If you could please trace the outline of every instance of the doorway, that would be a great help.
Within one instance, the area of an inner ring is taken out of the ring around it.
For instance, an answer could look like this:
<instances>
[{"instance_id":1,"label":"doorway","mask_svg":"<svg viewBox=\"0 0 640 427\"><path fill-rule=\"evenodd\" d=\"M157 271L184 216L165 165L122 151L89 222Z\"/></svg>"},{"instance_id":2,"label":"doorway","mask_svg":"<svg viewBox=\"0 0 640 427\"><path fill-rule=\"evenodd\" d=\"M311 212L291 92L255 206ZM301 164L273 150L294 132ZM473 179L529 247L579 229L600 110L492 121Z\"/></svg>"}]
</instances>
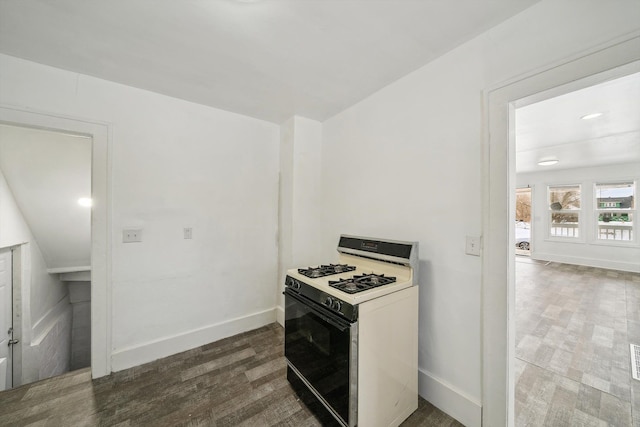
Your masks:
<instances>
[{"instance_id":1,"label":"doorway","mask_svg":"<svg viewBox=\"0 0 640 427\"><path fill-rule=\"evenodd\" d=\"M613 43L607 47L596 49L548 69L486 91L487 122L483 180L484 195L483 236L484 243L482 300L483 304L483 360L482 377L483 399L483 425L514 425L514 373L513 351L515 340L515 329L512 324L515 307L515 255L512 250L515 240L512 225L515 221L515 151L513 145L514 132L510 124L515 119L515 108L557 95L560 88L565 93L600 82L640 71L640 37L634 37L627 40Z\"/></svg>"},{"instance_id":2,"label":"doorway","mask_svg":"<svg viewBox=\"0 0 640 427\"><path fill-rule=\"evenodd\" d=\"M109 188L110 178L109 168L110 124L66 117L55 114L24 110L16 107L0 106L0 123L61 132L76 135L83 135L91 138L91 196L93 204L91 208L91 241L90 245L91 295L91 370L94 379L111 373L111 289L108 278L110 273L110 227L109 216L110 194ZM31 339L37 331L23 330L23 339ZM22 301L23 307L28 306L30 295L23 295ZM29 277L23 277L22 281L28 281Z\"/></svg>"},{"instance_id":3,"label":"doorway","mask_svg":"<svg viewBox=\"0 0 640 427\"><path fill-rule=\"evenodd\" d=\"M0 246L23 246L26 250L25 264L20 267L26 274L26 281L14 281L16 292L6 306L13 309L13 323L7 328L10 347L7 360L20 371L7 366L9 382L16 386L55 376L74 369L90 366L90 317L89 307L91 256L91 138L81 135L9 124L0 124L0 197L3 208L0 214ZM26 296L25 304L21 304L16 295ZM84 273L88 277L78 277Z\"/></svg>"},{"instance_id":4,"label":"doorway","mask_svg":"<svg viewBox=\"0 0 640 427\"><path fill-rule=\"evenodd\" d=\"M639 178L640 158L640 73L628 74L515 108L516 184L530 183L542 193L535 199L538 214L534 222L545 232L538 234L541 249L531 260L516 256L515 271L515 378L515 425L534 425L604 423L615 425L632 425L632 400L628 348L633 336L628 330L628 310L636 305L626 295L632 288L633 274L616 271L621 259L635 251L629 240L634 227L632 220L634 184L625 181L629 175ZM525 198L530 195L528 188L517 188L515 196L516 246L523 241L523 230L530 215ZM618 246L612 248L601 231L603 227L625 231L616 235ZM609 225L597 220L605 209L610 214ZM540 399L542 389L553 390ZM615 415L607 408L616 406ZM629 147L621 149L628 139ZM623 185L610 184L621 180ZM598 263L607 269L596 268Z\"/></svg>"}]
</instances>

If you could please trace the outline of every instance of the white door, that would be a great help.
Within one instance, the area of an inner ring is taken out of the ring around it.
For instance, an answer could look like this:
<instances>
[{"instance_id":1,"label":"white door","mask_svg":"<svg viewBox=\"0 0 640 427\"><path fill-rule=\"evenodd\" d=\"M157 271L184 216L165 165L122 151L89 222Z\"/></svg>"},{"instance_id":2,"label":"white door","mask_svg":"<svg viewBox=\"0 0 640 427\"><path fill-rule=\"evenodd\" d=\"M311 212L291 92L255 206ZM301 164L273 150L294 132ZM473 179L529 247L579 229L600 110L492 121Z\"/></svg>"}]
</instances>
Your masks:
<instances>
[{"instance_id":1,"label":"white door","mask_svg":"<svg viewBox=\"0 0 640 427\"><path fill-rule=\"evenodd\" d=\"M8 389L12 387L12 373L11 348L8 344L10 339L12 339L11 331L12 323L12 253L10 248L0 249L0 391Z\"/></svg>"}]
</instances>

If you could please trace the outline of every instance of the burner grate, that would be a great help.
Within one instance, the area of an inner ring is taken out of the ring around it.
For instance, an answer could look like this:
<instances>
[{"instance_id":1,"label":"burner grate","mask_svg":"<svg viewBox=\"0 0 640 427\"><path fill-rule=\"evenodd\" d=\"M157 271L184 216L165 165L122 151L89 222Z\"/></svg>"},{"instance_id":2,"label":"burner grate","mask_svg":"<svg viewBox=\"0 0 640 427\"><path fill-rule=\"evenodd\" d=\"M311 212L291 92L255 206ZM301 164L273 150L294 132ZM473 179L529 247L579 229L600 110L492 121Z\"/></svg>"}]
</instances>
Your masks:
<instances>
[{"instance_id":1,"label":"burner grate","mask_svg":"<svg viewBox=\"0 0 640 427\"><path fill-rule=\"evenodd\" d=\"M395 277L384 276L384 274L367 274L363 275L355 275L351 278L347 279L340 279L336 281L329 281L330 286L347 293L351 294L371 289L392 283L396 281Z\"/></svg>"},{"instance_id":2,"label":"burner grate","mask_svg":"<svg viewBox=\"0 0 640 427\"><path fill-rule=\"evenodd\" d=\"M353 271L357 268L346 264L329 264L327 265L321 265L317 267L309 267L306 269L298 269L298 272L303 275L310 278L316 278Z\"/></svg>"}]
</instances>

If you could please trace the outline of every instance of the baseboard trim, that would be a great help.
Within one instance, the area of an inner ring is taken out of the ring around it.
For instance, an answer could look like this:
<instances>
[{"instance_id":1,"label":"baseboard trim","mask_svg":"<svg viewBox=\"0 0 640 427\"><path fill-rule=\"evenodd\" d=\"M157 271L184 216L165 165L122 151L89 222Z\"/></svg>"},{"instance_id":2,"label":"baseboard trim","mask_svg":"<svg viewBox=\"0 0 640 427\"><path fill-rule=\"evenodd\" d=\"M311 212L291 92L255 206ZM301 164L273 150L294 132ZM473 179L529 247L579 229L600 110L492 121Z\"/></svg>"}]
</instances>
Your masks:
<instances>
[{"instance_id":1,"label":"baseboard trim","mask_svg":"<svg viewBox=\"0 0 640 427\"><path fill-rule=\"evenodd\" d=\"M482 423L482 408L480 403L441 379L423 369L419 369L419 394L426 400L461 423L468 427L480 427Z\"/></svg>"},{"instance_id":2,"label":"baseboard trim","mask_svg":"<svg viewBox=\"0 0 640 427\"><path fill-rule=\"evenodd\" d=\"M531 257L533 259L538 260L555 262L568 264L585 266L629 272L640 272L640 263L614 261L562 255L534 252Z\"/></svg>"},{"instance_id":3,"label":"baseboard trim","mask_svg":"<svg viewBox=\"0 0 640 427\"><path fill-rule=\"evenodd\" d=\"M130 347L117 350L112 353L111 360L112 371L115 372L133 367L188 350L231 336L273 323L276 319L276 307L262 311L232 319L177 335Z\"/></svg>"},{"instance_id":4,"label":"baseboard trim","mask_svg":"<svg viewBox=\"0 0 640 427\"><path fill-rule=\"evenodd\" d=\"M277 306L276 309L276 320L280 325L284 327L284 308L280 306Z\"/></svg>"}]
</instances>

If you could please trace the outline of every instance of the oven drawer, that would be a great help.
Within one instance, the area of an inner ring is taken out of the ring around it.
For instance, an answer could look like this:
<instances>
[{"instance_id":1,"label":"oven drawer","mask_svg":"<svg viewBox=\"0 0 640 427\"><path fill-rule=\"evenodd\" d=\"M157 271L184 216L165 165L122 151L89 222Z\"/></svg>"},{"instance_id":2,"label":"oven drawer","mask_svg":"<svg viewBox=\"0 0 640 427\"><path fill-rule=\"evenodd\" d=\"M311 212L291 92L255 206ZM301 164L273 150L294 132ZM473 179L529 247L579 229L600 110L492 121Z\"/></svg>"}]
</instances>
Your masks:
<instances>
[{"instance_id":1,"label":"oven drawer","mask_svg":"<svg viewBox=\"0 0 640 427\"><path fill-rule=\"evenodd\" d=\"M304 382L312 388L312 392L320 397L333 413L340 417L345 425L355 425L357 406L357 322L349 322L321 306L291 291L285 290L285 356L288 362L302 378Z\"/></svg>"}]
</instances>

